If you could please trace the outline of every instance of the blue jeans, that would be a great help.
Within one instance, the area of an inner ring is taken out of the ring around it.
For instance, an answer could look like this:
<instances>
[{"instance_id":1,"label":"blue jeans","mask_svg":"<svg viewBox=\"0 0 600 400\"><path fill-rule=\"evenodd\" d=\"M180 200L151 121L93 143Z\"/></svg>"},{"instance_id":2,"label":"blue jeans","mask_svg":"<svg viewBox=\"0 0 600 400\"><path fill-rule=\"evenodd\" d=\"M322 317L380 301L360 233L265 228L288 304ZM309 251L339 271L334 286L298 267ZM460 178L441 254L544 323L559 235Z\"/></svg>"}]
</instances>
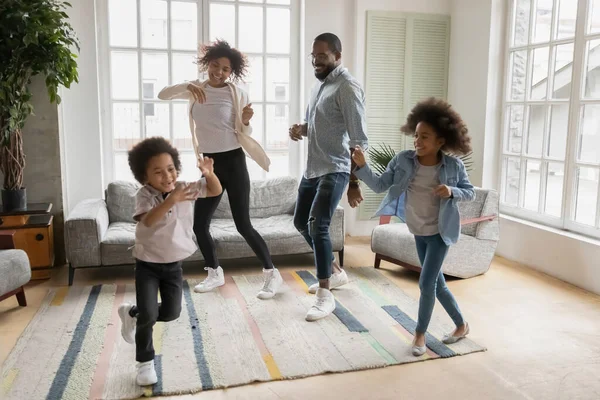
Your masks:
<instances>
[{"instance_id":1,"label":"blue jeans","mask_svg":"<svg viewBox=\"0 0 600 400\"><path fill-rule=\"evenodd\" d=\"M426 332L433 312L436 296L457 327L461 326L464 322L463 317L456 301L446 284L442 270L443 262L448 252L449 246L445 244L440 235L437 234L432 236L415 236L417 251L422 267L419 283L421 293L419 302L418 319L416 328L416 332L422 334Z\"/></svg>"},{"instance_id":2,"label":"blue jeans","mask_svg":"<svg viewBox=\"0 0 600 400\"><path fill-rule=\"evenodd\" d=\"M300 183L294 216L294 224L296 228L304 237L313 250L317 271L317 278L321 280L330 278L332 273L332 266L333 256L329 228L333 214L340 201L344 191L349 181L349 173L332 173L320 177L309 179L303 177Z\"/></svg>"}]
</instances>

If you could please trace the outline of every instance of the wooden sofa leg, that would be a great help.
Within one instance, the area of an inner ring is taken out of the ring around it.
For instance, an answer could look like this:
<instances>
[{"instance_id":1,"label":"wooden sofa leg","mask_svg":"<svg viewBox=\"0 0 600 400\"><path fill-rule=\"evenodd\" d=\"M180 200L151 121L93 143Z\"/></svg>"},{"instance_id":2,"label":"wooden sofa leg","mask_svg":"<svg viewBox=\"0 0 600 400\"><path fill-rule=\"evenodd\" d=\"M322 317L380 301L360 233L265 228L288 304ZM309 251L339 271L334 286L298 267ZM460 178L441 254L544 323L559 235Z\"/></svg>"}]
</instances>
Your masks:
<instances>
[{"instance_id":1,"label":"wooden sofa leg","mask_svg":"<svg viewBox=\"0 0 600 400\"><path fill-rule=\"evenodd\" d=\"M340 267L343 267L344 265L344 249L343 249L338 252L339 257L339 261Z\"/></svg>"},{"instance_id":2,"label":"wooden sofa leg","mask_svg":"<svg viewBox=\"0 0 600 400\"><path fill-rule=\"evenodd\" d=\"M75 268L74 269L71 263L69 263L69 286L72 286L74 278Z\"/></svg>"},{"instance_id":3,"label":"wooden sofa leg","mask_svg":"<svg viewBox=\"0 0 600 400\"><path fill-rule=\"evenodd\" d=\"M20 289L20 291L16 293L16 295L19 306L24 307L28 306L27 305L26 297L25 294L23 285Z\"/></svg>"},{"instance_id":4,"label":"wooden sofa leg","mask_svg":"<svg viewBox=\"0 0 600 400\"><path fill-rule=\"evenodd\" d=\"M380 268L381 259L377 253L375 256L374 265L375 270Z\"/></svg>"}]
</instances>

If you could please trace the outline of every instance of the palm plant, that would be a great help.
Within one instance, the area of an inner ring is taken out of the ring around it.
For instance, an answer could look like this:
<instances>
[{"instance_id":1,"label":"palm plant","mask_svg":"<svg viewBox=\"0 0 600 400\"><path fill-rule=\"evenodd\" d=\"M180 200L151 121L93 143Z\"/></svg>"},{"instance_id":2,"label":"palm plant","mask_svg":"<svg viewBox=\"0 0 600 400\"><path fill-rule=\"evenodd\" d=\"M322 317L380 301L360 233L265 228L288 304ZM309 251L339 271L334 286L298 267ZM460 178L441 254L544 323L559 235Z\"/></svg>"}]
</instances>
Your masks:
<instances>
[{"instance_id":1,"label":"palm plant","mask_svg":"<svg viewBox=\"0 0 600 400\"><path fill-rule=\"evenodd\" d=\"M384 143L377 148L369 148L368 153L370 160L370 165L376 172L380 174L384 172L390 162L397 152L388 145ZM447 154L460 158L463 162L468 173L472 172L474 163L473 160L473 153L470 152L464 155L457 155L450 153Z\"/></svg>"}]
</instances>

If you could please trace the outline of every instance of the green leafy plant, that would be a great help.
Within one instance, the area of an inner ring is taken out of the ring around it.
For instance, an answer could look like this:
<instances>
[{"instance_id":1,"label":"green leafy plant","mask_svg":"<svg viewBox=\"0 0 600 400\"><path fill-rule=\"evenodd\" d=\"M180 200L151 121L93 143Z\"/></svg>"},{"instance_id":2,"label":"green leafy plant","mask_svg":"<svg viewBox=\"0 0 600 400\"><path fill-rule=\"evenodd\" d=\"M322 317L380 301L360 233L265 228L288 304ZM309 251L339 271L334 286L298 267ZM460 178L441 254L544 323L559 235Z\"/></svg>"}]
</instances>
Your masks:
<instances>
[{"instance_id":1,"label":"green leafy plant","mask_svg":"<svg viewBox=\"0 0 600 400\"><path fill-rule=\"evenodd\" d=\"M4 176L3 190L23 190L23 172L25 165L25 157L22 145L22 129L28 117L33 114L33 107L30 101L32 97L29 87L32 77L42 73L45 77L45 82L50 101L60 103L61 99L57 93L59 85L70 87L71 83L78 81L76 54L72 53L75 47L79 52L79 46L74 30L68 22L68 16L65 11L71 4L55 0L0 0L0 170Z\"/></svg>"},{"instance_id":2,"label":"green leafy plant","mask_svg":"<svg viewBox=\"0 0 600 400\"><path fill-rule=\"evenodd\" d=\"M397 152L385 143L380 145L378 149L373 147L369 148L368 153L370 160L370 165L374 170L380 174L384 172L388 164L397 153ZM463 162L468 173L472 172L473 166L473 153L471 152L461 156L450 153L447 154L460 158Z\"/></svg>"}]
</instances>

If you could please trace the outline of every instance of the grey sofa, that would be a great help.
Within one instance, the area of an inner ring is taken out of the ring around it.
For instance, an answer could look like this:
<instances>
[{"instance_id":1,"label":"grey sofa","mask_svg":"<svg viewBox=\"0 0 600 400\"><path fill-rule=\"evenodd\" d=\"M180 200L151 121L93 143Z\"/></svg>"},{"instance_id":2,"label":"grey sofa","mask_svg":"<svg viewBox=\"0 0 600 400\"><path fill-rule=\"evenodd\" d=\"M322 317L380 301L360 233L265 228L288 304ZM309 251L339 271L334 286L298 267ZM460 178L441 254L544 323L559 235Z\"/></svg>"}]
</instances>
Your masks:
<instances>
[{"instance_id":1,"label":"grey sofa","mask_svg":"<svg viewBox=\"0 0 600 400\"><path fill-rule=\"evenodd\" d=\"M14 248L14 231L4 231L0 233L0 278L0 301L4 300L15 295L19 305L23 307L27 305L25 294L24 287L31 279L31 271L29 259L27 253L23 250Z\"/></svg>"},{"instance_id":2,"label":"grey sofa","mask_svg":"<svg viewBox=\"0 0 600 400\"><path fill-rule=\"evenodd\" d=\"M134 264L131 249L135 236L135 222L132 218L135 205L135 193L140 188L138 184L126 182L114 182L109 184L105 194L105 199L89 199L77 204L65 221L66 251L69 264L69 285L72 284L75 270L80 268L118 266ZM296 179L288 177L252 182L250 196L250 215L255 228L264 239L272 255L284 255L310 253L311 249L293 225L293 219L298 183ZM224 259L255 257L254 253L236 229L231 214L226 192L216 211L211 224L211 233L216 244L218 257ZM330 230L334 252L339 252L340 263L343 263L344 237L345 233L343 208L338 206L333 217ZM198 251L185 261L198 261L203 259L202 254Z\"/></svg>"},{"instance_id":3,"label":"grey sofa","mask_svg":"<svg viewBox=\"0 0 600 400\"><path fill-rule=\"evenodd\" d=\"M457 244L451 246L443 266L443 271L445 275L461 278L468 278L482 274L488 270L495 253L499 238L499 228L498 219L499 199L497 191L476 188L476 199L472 202L459 202L459 208L462 226L460 239ZM382 260L388 261L418 272L421 269L414 238L405 223L388 223L390 218L380 218L381 224L373 230L371 238L371 247L375 255L374 268L379 268Z\"/></svg>"}]
</instances>

